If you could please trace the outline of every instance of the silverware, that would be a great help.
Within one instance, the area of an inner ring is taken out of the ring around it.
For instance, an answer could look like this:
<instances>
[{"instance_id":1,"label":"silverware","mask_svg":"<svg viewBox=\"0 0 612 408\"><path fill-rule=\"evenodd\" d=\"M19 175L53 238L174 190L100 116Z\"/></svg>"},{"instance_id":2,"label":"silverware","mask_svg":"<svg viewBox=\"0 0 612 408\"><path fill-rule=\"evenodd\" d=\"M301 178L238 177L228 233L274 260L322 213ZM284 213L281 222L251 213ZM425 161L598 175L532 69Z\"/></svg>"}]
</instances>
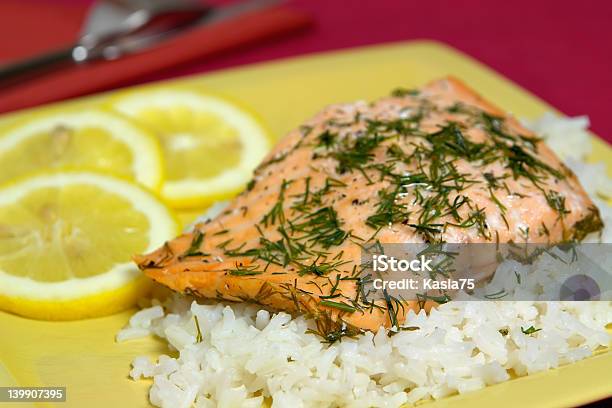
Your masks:
<instances>
[{"instance_id":1,"label":"silverware","mask_svg":"<svg viewBox=\"0 0 612 408\"><path fill-rule=\"evenodd\" d=\"M99 0L91 7L83 25L81 35L74 45L0 67L0 87L14 84L68 65L84 63L95 60L113 60L125 55L146 49L171 36L177 35L194 26L205 24L210 24L229 19L244 13L278 4L279 0L250 0L221 7L213 7L194 0Z\"/></svg>"}]
</instances>

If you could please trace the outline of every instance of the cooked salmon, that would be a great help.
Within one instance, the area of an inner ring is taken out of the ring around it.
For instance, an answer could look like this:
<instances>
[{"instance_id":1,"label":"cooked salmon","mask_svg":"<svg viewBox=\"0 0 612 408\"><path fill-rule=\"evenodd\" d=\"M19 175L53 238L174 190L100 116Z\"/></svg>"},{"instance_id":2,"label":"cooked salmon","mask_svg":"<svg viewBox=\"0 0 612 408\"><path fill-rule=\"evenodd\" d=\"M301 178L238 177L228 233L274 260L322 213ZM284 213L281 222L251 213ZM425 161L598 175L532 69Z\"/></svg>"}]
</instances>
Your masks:
<instances>
[{"instance_id":1,"label":"cooked salmon","mask_svg":"<svg viewBox=\"0 0 612 408\"><path fill-rule=\"evenodd\" d=\"M407 310L425 306L421 303L388 299L375 301L364 299L358 269L362 247L369 243L415 243L532 242L555 243L580 240L603 227L598 211L573 174L538 137L456 79L446 77L416 90L397 89L392 95L371 103L361 102L331 105L283 139L256 170L252 181L222 214L169 242L150 254L134 257L144 274L176 291L206 298L256 303L273 309L306 314L317 322L317 331L329 341L364 330L400 325Z\"/></svg>"}]
</instances>

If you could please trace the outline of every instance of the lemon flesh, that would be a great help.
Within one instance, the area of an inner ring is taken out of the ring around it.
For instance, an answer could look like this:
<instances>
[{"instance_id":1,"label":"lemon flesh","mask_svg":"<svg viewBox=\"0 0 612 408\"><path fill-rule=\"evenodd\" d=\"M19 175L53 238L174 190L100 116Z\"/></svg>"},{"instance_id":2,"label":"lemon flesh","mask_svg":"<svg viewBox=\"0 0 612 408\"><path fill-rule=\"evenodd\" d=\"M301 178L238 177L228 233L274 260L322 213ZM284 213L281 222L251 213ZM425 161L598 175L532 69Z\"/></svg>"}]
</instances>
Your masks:
<instances>
[{"instance_id":1,"label":"lemon flesh","mask_svg":"<svg viewBox=\"0 0 612 408\"><path fill-rule=\"evenodd\" d=\"M166 207L153 196L140 187L122 180L92 173L57 173L33 177L0 189L0 308L31 317L41 317L53 319L69 319L110 313L130 306L142 293L144 285L141 274L131 260L132 255L152 250L174 235L177 230L176 221Z\"/></svg>"},{"instance_id":2,"label":"lemon flesh","mask_svg":"<svg viewBox=\"0 0 612 408\"><path fill-rule=\"evenodd\" d=\"M34 116L29 120L7 129L0 130L0 183L28 174L51 170L70 169L89 170L131 178L149 188L156 190L160 187L163 176L163 168L160 148L155 138L147 131L110 112L99 110L89 110L78 112L59 112L52 114Z\"/></svg>"},{"instance_id":3,"label":"lemon flesh","mask_svg":"<svg viewBox=\"0 0 612 408\"><path fill-rule=\"evenodd\" d=\"M112 107L155 132L161 144L164 156L166 180L162 188L162 196L173 206L179 208L200 207L217 200L227 198L241 189L251 178L252 172L268 151L269 143L266 131L253 116L224 99L191 91L159 89L160 90L136 91L117 99Z\"/></svg>"}]
</instances>

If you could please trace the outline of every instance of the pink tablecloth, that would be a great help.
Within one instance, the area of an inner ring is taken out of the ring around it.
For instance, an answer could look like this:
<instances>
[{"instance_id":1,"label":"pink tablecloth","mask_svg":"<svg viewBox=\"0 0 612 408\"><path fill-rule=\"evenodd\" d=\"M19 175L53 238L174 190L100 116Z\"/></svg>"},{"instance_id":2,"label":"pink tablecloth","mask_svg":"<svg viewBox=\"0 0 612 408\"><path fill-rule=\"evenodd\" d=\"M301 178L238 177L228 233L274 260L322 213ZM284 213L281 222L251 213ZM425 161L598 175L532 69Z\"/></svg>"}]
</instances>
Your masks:
<instances>
[{"instance_id":1,"label":"pink tablecloth","mask_svg":"<svg viewBox=\"0 0 612 408\"><path fill-rule=\"evenodd\" d=\"M140 79L141 82L301 54L375 43L422 38L435 39L449 44L478 59L534 93L569 115L589 114L593 130L612 143L612 76L610 72L612 65L612 3L605 0L579 2L518 0L509 1L466 0L459 2L436 0L372 0L368 1L326 0L293 0L294 7L312 12L317 22L312 29L281 39L272 40L256 46L225 53L210 60L197 61ZM1 28L1 22L7 19L21 18L28 30L35 30L36 24L32 16L12 16L5 13L0 16L0 56L19 46L20 36L17 32L9 39ZM91 0L21 0L51 3L82 9ZM79 24L72 19L81 14L64 12L66 29L56 35L68 36ZM47 41L39 36L41 44Z\"/></svg>"}]
</instances>

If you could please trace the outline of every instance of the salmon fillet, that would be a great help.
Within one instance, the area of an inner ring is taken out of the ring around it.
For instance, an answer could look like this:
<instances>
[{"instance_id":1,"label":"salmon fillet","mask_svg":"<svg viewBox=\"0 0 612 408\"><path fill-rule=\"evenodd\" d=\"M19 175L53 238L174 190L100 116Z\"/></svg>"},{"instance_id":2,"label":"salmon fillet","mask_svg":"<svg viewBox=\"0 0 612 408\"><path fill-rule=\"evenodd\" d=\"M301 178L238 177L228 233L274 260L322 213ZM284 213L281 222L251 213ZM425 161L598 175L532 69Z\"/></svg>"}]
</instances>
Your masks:
<instances>
[{"instance_id":1,"label":"salmon fillet","mask_svg":"<svg viewBox=\"0 0 612 408\"><path fill-rule=\"evenodd\" d=\"M134 257L144 274L176 291L213 299L256 303L273 309L306 314L317 322L317 332L330 341L365 330L400 325L407 311L424 305L391 299L368 302L361 297L362 284L356 272L363 246L368 243L425 243L520 242L555 243L580 240L603 227L598 211L573 174L539 138L456 79L446 77L417 90L395 90L392 95L372 103L359 102L329 106L298 129L288 134L255 171L253 180L222 214L169 242L150 254Z\"/></svg>"}]
</instances>

